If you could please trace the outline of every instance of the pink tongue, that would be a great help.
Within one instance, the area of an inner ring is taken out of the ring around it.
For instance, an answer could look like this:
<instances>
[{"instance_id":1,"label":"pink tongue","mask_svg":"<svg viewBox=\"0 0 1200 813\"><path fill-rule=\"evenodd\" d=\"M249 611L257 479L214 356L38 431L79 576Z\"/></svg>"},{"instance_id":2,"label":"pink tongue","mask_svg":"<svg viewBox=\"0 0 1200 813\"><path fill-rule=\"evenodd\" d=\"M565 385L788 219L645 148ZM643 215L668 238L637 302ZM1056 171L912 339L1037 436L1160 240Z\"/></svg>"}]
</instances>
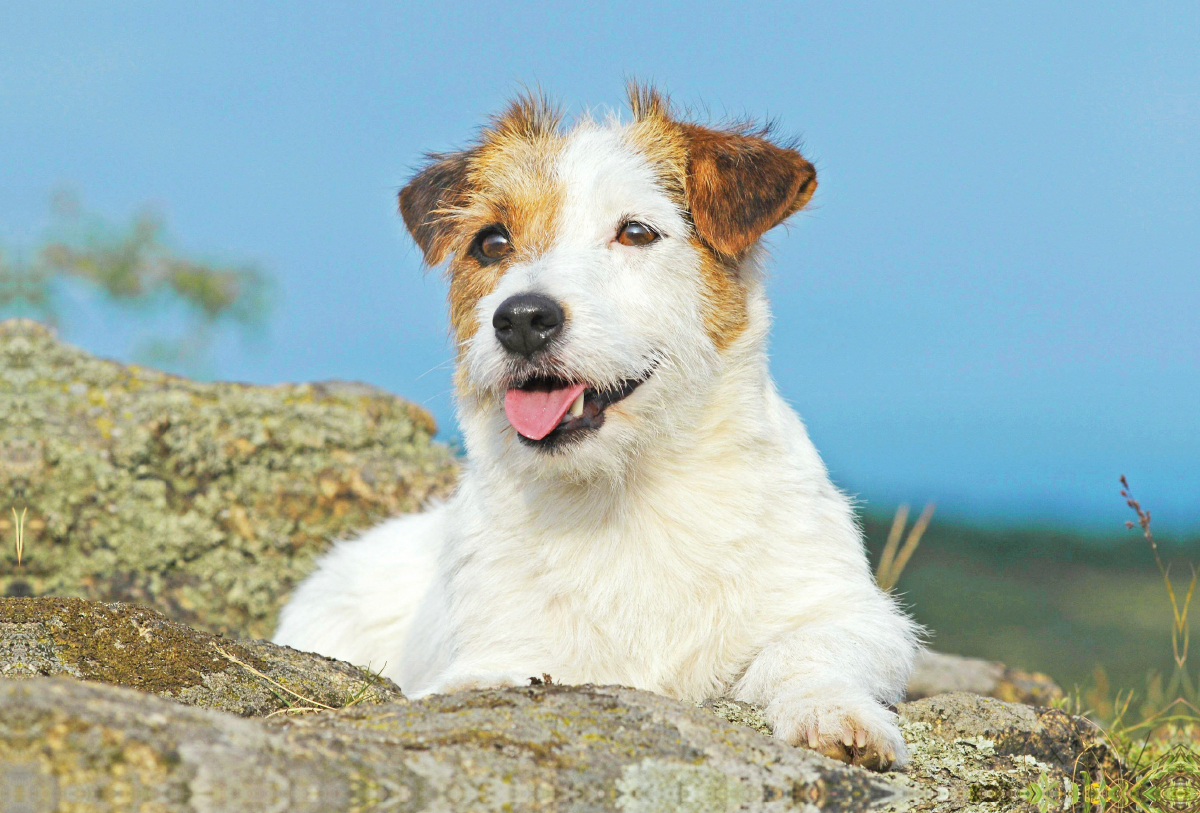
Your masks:
<instances>
[{"instance_id":1,"label":"pink tongue","mask_svg":"<svg viewBox=\"0 0 1200 813\"><path fill-rule=\"evenodd\" d=\"M576 384L565 388L550 390L524 390L515 388L507 390L504 403L506 415L511 425L522 435L533 440L540 440L554 430L575 400L586 389L584 384Z\"/></svg>"}]
</instances>

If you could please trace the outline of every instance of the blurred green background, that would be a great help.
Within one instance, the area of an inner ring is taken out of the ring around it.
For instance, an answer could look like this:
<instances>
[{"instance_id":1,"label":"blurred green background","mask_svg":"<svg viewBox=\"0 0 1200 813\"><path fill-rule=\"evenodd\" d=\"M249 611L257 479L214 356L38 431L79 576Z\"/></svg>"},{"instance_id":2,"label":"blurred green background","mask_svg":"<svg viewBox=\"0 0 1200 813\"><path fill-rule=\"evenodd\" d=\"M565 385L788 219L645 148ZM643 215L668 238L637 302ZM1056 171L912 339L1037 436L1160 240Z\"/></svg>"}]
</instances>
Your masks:
<instances>
[{"instance_id":1,"label":"blurred green background","mask_svg":"<svg viewBox=\"0 0 1200 813\"><path fill-rule=\"evenodd\" d=\"M935 517L896 587L914 616L933 632L930 643L939 650L990 659L1049 674L1067 690L1094 685L1096 667L1102 667L1113 687L1142 690L1151 671L1169 675L1173 666L1171 638L1172 614L1168 595L1149 546L1138 528L1109 535L1081 534L1054 528L1004 525L975 526L963 520ZM1181 599L1191 575L1188 556L1200 550L1200 537L1184 538L1155 533L1164 562L1171 564L1172 581ZM891 524L891 516L868 512L863 523L874 562L878 560ZM1113 500L1123 503L1114 477ZM1200 621L1200 610L1193 606L1189 618Z\"/></svg>"}]
</instances>

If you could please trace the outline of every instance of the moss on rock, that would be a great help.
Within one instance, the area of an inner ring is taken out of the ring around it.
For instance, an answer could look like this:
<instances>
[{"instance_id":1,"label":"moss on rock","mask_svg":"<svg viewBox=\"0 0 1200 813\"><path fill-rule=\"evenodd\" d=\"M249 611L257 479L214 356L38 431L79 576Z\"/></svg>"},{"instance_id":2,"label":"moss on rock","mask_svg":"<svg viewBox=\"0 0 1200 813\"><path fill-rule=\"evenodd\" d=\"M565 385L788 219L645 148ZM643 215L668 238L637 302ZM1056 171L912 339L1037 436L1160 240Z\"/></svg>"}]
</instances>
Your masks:
<instances>
[{"instance_id":1,"label":"moss on rock","mask_svg":"<svg viewBox=\"0 0 1200 813\"><path fill-rule=\"evenodd\" d=\"M0 558L0 594L70 596L145 604L189 625L240 637L269 636L282 600L329 542L448 493L457 470L448 448L431 441L436 425L423 409L370 387L336 382L270 386L196 382L140 367L98 359L56 340L47 328L25 319L0 322L0 538L11 541L14 529L9 507L26 508L24 564L19 568L10 542Z\"/></svg>"},{"instance_id":2,"label":"moss on rock","mask_svg":"<svg viewBox=\"0 0 1200 813\"><path fill-rule=\"evenodd\" d=\"M292 708L343 707L350 703L403 702L400 690L392 682L345 663L261 641L230 641L172 622L153 610L124 604L102 604L67 598L0 598L0 677L21 678L62 675L136 689L187 704L249 716L261 716Z\"/></svg>"}]
</instances>

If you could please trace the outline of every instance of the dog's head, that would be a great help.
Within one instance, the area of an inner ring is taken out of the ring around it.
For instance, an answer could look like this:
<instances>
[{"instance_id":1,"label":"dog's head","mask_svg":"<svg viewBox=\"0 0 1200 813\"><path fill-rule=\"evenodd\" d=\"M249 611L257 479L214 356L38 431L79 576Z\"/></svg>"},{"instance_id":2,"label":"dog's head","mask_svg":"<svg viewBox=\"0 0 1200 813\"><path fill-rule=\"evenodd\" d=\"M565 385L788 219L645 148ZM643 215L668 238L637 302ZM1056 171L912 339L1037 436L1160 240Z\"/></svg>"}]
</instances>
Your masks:
<instances>
[{"instance_id":1,"label":"dog's head","mask_svg":"<svg viewBox=\"0 0 1200 813\"><path fill-rule=\"evenodd\" d=\"M745 127L712 129L675 118L661 95L637 86L631 89L632 122L584 120L565 130L557 113L542 100L524 96L484 128L476 144L460 152L436 155L400 193L400 210L428 265L448 264L450 318L458 349L456 388L468 452L521 467L526 474L576 478L620 470L640 449L695 425L712 385L728 365L745 365L744 346L761 338L767 316L755 306L758 282L752 254L761 235L807 204L816 186L814 167L794 149L772 143L765 132Z\"/></svg>"}]
</instances>

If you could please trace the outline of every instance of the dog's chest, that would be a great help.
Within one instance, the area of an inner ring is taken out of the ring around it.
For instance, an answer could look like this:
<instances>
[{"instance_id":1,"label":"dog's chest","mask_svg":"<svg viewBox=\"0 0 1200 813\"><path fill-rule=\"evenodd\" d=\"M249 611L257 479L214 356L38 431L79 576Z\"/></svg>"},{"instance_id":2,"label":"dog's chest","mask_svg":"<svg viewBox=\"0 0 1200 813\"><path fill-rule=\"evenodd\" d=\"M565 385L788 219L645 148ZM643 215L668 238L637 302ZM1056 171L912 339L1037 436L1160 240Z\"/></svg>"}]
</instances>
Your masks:
<instances>
[{"instance_id":1,"label":"dog's chest","mask_svg":"<svg viewBox=\"0 0 1200 813\"><path fill-rule=\"evenodd\" d=\"M543 532L493 542L485 552L482 548L458 577L455 590L463 598L459 623L483 634L469 636L479 646L522 651L525 658L535 658L554 678L571 683L617 683L651 689L681 697L703 698L728 685L761 644L765 623L761 612L763 563L756 554L755 539L743 537L749 529L735 521L718 526L660 521L554 534Z\"/></svg>"}]
</instances>

